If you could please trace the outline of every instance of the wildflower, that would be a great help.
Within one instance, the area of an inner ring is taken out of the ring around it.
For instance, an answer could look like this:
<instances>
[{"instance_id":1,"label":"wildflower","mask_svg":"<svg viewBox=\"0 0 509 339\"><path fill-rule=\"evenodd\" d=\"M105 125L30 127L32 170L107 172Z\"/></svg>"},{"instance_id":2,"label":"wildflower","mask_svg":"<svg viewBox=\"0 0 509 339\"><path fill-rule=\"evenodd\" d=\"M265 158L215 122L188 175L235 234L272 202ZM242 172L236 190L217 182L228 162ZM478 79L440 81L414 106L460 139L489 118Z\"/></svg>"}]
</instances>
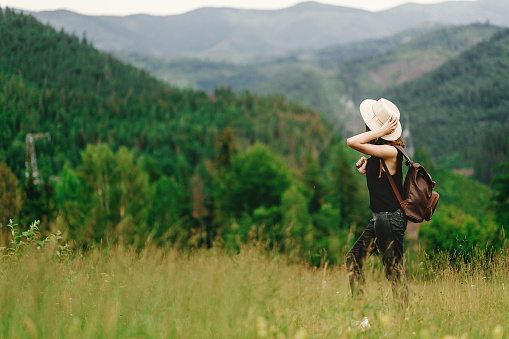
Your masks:
<instances>
[{"instance_id":1,"label":"wildflower","mask_svg":"<svg viewBox=\"0 0 509 339\"><path fill-rule=\"evenodd\" d=\"M358 321L351 319L351 325L356 329L362 331L360 332L364 332L370 329L371 327L369 321L367 317L364 317L362 320ZM351 332L353 328L349 327L348 327L348 332Z\"/></svg>"},{"instance_id":2,"label":"wildflower","mask_svg":"<svg viewBox=\"0 0 509 339\"><path fill-rule=\"evenodd\" d=\"M389 329L393 326L393 322L392 318L388 315L385 315L385 314L380 317L380 322L383 328L388 329Z\"/></svg>"},{"instance_id":3,"label":"wildflower","mask_svg":"<svg viewBox=\"0 0 509 339\"><path fill-rule=\"evenodd\" d=\"M433 337L432 336L429 330L429 329L424 328L426 329L422 329L419 334L419 338L425 339L429 339Z\"/></svg>"},{"instance_id":4,"label":"wildflower","mask_svg":"<svg viewBox=\"0 0 509 339\"><path fill-rule=\"evenodd\" d=\"M295 339L305 339L307 338L307 334L305 330L305 329L300 328L302 329L299 329L295 336Z\"/></svg>"},{"instance_id":5,"label":"wildflower","mask_svg":"<svg viewBox=\"0 0 509 339\"><path fill-rule=\"evenodd\" d=\"M255 325L257 336L261 338L264 338L268 336L267 323L266 319L263 317L259 316L256 320L256 325Z\"/></svg>"},{"instance_id":6,"label":"wildflower","mask_svg":"<svg viewBox=\"0 0 509 339\"><path fill-rule=\"evenodd\" d=\"M496 339L502 339L504 336L504 328L499 324L494 327L491 332L491 338Z\"/></svg>"}]
</instances>

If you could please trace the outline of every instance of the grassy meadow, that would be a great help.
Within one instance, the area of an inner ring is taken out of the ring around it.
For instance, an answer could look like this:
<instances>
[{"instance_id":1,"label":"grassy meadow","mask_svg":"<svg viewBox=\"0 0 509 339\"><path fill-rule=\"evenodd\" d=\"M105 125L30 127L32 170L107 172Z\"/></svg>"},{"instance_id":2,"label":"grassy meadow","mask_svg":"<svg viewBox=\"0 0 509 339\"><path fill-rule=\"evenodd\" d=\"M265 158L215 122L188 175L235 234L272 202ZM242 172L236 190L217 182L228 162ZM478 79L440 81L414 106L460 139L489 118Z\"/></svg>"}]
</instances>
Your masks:
<instances>
[{"instance_id":1,"label":"grassy meadow","mask_svg":"<svg viewBox=\"0 0 509 339\"><path fill-rule=\"evenodd\" d=\"M266 251L254 246L244 246L239 253L226 253L221 249L200 250L186 253L149 247L139 252L118 246L110 249L96 249L59 261L46 246L44 252L34 249L2 258L0 269L0 335L4 338L345 338L350 337L389 338L506 338L509 333L509 261L507 255L500 255L488 265L478 258L471 264L452 267L445 264L433 265L427 260L407 262L411 305L405 314L396 310L389 284L384 278L378 258L372 257L365 268L367 291L364 313L370 319L371 327L366 333L350 327L353 304L350 297L347 277L343 266L315 268Z\"/></svg>"}]
</instances>

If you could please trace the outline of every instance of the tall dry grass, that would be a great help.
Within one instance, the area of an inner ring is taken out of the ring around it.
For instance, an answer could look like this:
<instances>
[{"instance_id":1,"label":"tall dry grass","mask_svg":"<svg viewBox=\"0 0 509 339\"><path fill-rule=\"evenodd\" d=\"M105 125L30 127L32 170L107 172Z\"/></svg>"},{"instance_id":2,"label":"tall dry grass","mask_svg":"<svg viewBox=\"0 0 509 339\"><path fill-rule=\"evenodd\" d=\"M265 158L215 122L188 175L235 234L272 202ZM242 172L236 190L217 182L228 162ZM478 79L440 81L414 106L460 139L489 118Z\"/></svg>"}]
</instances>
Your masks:
<instances>
[{"instance_id":1,"label":"tall dry grass","mask_svg":"<svg viewBox=\"0 0 509 339\"><path fill-rule=\"evenodd\" d=\"M310 338L368 337L373 338L439 338L449 335L464 338L504 338L509 330L509 261L506 255L499 255L489 265L427 266L428 275L424 278L409 274L410 305L405 314L397 311L377 258L370 259L366 268L367 292L364 313L370 319L371 329L364 333L351 326L352 304L344 267L313 268L303 264L295 264L278 255L268 255L254 246L245 246L238 254L229 254L219 249L203 250L187 253L150 248L138 252L119 246L111 249L93 250L60 262L51 254L32 250L20 256L3 258L0 268L0 334L5 338Z\"/></svg>"}]
</instances>

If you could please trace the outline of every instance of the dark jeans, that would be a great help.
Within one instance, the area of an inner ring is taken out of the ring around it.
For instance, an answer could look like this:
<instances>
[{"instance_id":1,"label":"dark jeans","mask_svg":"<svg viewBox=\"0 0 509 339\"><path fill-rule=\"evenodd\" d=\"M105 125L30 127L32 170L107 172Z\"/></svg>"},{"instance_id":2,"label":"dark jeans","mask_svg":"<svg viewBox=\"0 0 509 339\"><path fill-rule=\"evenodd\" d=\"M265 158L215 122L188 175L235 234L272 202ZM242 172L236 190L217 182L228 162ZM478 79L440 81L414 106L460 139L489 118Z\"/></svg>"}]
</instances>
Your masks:
<instances>
[{"instance_id":1,"label":"dark jeans","mask_svg":"<svg viewBox=\"0 0 509 339\"><path fill-rule=\"evenodd\" d=\"M364 261L369 258L377 246L384 265L386 277L390 282L394 298L405 309L408 305L408 289L403 261L403 242L407 224L407 219L401 209L394 212L385 212L373 213L373 218L357 241L349 251L346 256L346 266L348 273L352 294L354 298L364 295L364 276L362 270Z\"/></svg>"}]
</instances>

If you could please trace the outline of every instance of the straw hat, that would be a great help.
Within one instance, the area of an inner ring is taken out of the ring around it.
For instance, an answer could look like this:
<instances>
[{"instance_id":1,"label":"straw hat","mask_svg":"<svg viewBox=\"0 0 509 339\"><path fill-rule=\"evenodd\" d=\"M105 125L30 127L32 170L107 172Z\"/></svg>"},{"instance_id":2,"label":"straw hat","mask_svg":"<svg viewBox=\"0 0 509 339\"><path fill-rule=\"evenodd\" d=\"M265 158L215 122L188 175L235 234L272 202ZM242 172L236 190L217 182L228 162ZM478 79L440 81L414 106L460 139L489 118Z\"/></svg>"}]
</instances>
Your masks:
<instances>
[{"instance_id":1,"label":"straw hat","mask_svg":"<svg viewBox=\"0 0 509 339\"><path fill-rule=\"evenodd\" d=\"M380 129L390 116L400 117L400 112L396 105L387 99L382 98L378 100L367 99L363 101L360 105L360 109L361 115L365 123L370 130L376 130ZM390 141L394 141L400 137L402 132L402 127L400 122L398 120L398 125L396 129L393 133L383 136L382 139Z\"/></svg>"}]
</instances>

